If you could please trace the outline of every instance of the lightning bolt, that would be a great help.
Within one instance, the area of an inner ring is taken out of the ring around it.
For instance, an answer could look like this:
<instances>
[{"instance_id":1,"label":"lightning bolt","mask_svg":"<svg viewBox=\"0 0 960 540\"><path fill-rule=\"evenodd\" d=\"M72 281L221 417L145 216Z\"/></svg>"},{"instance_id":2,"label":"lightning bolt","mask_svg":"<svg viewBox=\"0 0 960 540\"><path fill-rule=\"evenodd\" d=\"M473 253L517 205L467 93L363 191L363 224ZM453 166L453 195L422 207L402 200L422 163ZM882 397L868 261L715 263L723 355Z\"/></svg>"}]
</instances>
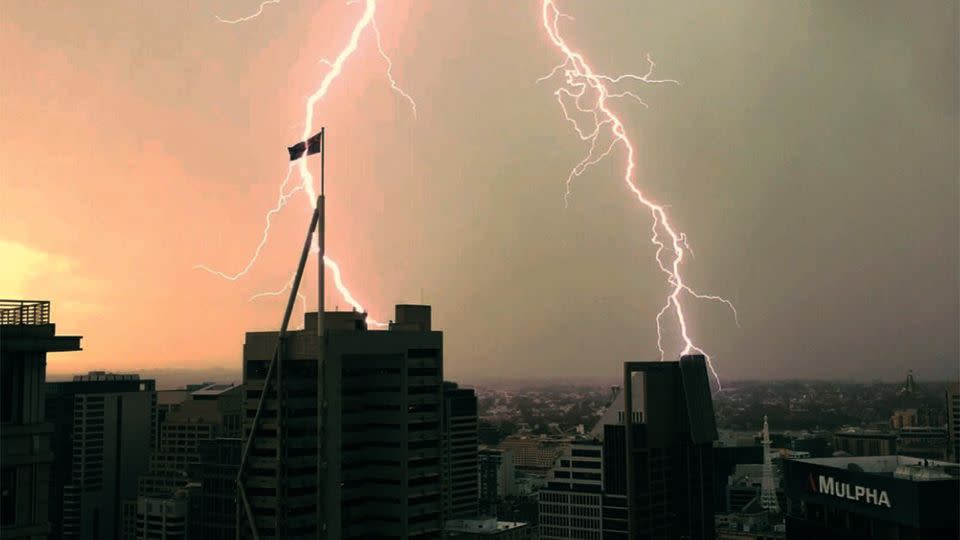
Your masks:
<instances>
[{"instance_id":1,"label":"lightning bolt","mask_svg":"<svg viewBox=\"0 0 960 540\"><path fill-rule=\"evenodd\" d=\"M318 104L327 94L331 86L341 74L346 63L358 48L360 39L368 28L373 32L378 53L386 62L386 76L392 90L409 103L416 119L417 111L416 104L412 97L399 86L392 73L393 66L391 58L383 49L380 32L375 20L376 0L365 0L363 12L353 28L346 44L333 60L321 59L322 63L328 68L315 91L307 98L305 106L304 126L302 140L308 139L314 132L314 112ZM275 206L267 212L265 226L259 243L247 263L239 272L232 274L216 270L204 265L197 265L193 268L203 270L228 280L234 281L246 275L255 265L269 237L270 226L273 216L281 211L294 193L302 191L310 202L312 209L316 207L317 196L314 178L305 157L290 164L285 178L280 188L280 195ZM367 312L344 283L340 267L329 255L323 257L324 266L330 270L335 287L346 302L359 312ZM260 4L258 10L250 15L236 19L225 19L218 16L216 20L229 24L237 24L251 20L261 15L268 4L278 4L280 0L266 0ZM280 295L291 287L292 281L279 290L263 292L253 295L250 300L270 296ZM300 176L300 184L288 191L286 188L295 166ZM386 327L387 323L375 320L368 315L366 319L368 325L376 327ZM315 244L311 253L319 253L319 247ZM348 5L355 4L357 0L351 0Z\"/></svg>"},{"instance_id":2,"label":"lightning bolt","mask_svg":"<svg viewBox=\"0 0 960 540\"><path fill-rule=\"evenodd\" d=\"M266 0L261 2L256 12L246 16L234 19L224 19L219 16L215 16L219 22L230 24L237 24L246 22L260 16L264 12L265 6L273 4L279 4L281 0Z\"/></svg>"},{"instance_id":3,"label":"lightning bolt","mask_svg":"<svg viewBox=\"0 0 960 540\"><path fill-rule=\"evenodd\" d=\"M583 54L571 48L562 36L559 27L560 19L573 19L560 11L553 0L542 0L542 24L550 40L562 55L563 61L537 82L561 77L561 86L554 92L565 119L570 122L580 139L590 143L586 156L572 168L566 181L565 204L569 204L572 183L588 169L607 158L620 146L627 152L623 179L629 190L652 215L651 242L656 248L655 259L660 269L665 274L669 290L665 303L656 316L657 345L662 361L666 356L663 332L665 316L674 315L682 343L680 355L702 354L719 388L720 380L712 359L692 338L684 309L684 296L723 303L733 311L735 320L739 326L738 314L733 304L722 297L697 293L683 279L682 266L688 253L692 256L686 236L671 224L666 207L645 196L635 181L636 161L636 149L629 137L622 121L610 104L611 99L630 98L646 106L642 99L634 92L618 90L615 85L627 81L649 84L680 84L675 80L653 78L655 63L647 56L648 70L644 75L626 74L613 77L595 72Z\"/></svg>"}]
</instances>

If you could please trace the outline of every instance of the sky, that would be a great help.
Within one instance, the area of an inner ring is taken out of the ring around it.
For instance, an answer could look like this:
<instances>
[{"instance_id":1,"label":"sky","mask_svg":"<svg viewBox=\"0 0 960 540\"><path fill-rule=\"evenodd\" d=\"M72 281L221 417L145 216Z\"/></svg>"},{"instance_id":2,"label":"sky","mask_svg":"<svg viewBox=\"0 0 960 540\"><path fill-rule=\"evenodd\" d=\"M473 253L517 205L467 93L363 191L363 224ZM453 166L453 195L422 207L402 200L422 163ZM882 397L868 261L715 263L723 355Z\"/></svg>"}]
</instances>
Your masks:
<instances>
[{"instance_id":1,"label":"sky","mask_svg":"<svg viewBox=\"0 0 960 540\"><path fill-rule=\"evenodd\" d=\"M637 185L667 209L696 255L684 263L685 280L699 290L731 299L739 313L739 328L725 306L709 302L688 303L690 331L714 360L722 380L784 377L884 379L957 377L960 355L960 218L957 3L952 1L676 2L559 0L564 37L603 73L645 72L648 52L656 62L656 75L681 81L679 85L631 86L650 107L625 99L613 103L638 151ZM277 328L285 297L249 298L284 286L294 269L310 214L309 200L298 194L275 220L257 265L242 280L226 281L194 268L201 263L233 274L243 268L254 249L288 168L286 148L302 135L305 102L347 40L363 6L336 1L283 0L242 25L217 22L257 11L257 1L5 2L0 20L0 297L50 299L58 333L83 335L83 351L50 356L49 374L197 367L239 369L245 331ZM417 114L391 89L372 33L368 32L314 113L327 132L327 253L340 263L347 286L375 319L392 319L394 303L429 303L444 334L446 378L467 382L493 377L615 377L624 361L657 360L655 317L668 292L649 238L651 220L622 184L623 151L576 179L568 208L563 198L567 173L587 152L555 102L556 81L535 82L562 60L541 26L538 2L382 2L375 16L398 83L417 103ZM316 309L316 269L312 265L305 289ZM328 308L348 306L330 287Z\"/></svg>"}]
</instances>

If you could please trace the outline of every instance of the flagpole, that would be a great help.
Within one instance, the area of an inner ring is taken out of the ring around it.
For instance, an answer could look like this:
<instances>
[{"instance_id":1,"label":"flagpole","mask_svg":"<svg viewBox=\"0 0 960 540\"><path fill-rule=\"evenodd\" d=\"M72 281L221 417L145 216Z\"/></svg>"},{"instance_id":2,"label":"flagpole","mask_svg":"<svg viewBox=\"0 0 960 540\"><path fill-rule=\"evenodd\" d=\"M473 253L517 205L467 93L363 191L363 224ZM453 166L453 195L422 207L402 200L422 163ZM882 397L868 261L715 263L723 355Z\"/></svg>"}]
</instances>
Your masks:
<instances>
[{"instance_id":1,"label":"flagpole","mask_svg":"<svg viewBox=\"0 0 960 540\"><path fill-rule=\"evenodd\" d=\"M324 505L326 488L328 482L327 457L328 446L325 442L325 426L327 418L324 386L327 379L324 374L325 332L325 162L325 128L321 126L320 137L321 169L320 174L320 192L317 202L317 208L319 215L317 226L318 238L318 304L317 327L319 345L317 353L317 434L318 438L317 467L317 514L319 518L317 525L317 539L323 539L327 538L327 509Z\"/></svg>"}]
</instances>

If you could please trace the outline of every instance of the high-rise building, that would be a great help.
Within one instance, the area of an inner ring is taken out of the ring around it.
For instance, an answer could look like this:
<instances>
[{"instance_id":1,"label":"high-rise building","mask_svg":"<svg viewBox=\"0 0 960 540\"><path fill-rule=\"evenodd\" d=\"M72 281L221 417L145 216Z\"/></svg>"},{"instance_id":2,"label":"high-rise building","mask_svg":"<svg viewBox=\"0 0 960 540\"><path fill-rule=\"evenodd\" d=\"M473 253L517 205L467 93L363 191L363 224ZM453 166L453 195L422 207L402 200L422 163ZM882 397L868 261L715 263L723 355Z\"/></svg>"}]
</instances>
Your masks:
<instances>
[{"instance_id":1,"label":"high-rise building","mask_svg":"<svg viewBox=\"0 0 960 540\"><path fill-rule=\"evenodd\" d=\"M49 417L56 427L53 438L54 468L50 485L52 498L58 499L56 505L51 504L51 521L54 527L54 535L63 538L99 539L120 537L124 518L122 508L124 501L135 501L137 494L137 478L147 470L156 431L156 402L155 381L140 379L138 375L123 375L100 372L91 372L67 382L46 383L46 404Z\"/></svg>"},{"instance_id":2,"label":"high-rise building","mask_svg":"<svg viewBox=\"0 0 960 540\"><path fill-rule=\"evenodd\" d=\"M45 416L44 391L47 352L80 351L80 336L57 335L55 325L50 322L50 303L46 301L24 301L0 300L0 537L7 539L46 539L51 530L49 519L51 462L53 457L50 451L54 427Z\"/></svg>"},{"instance_id":3,"label":"high-rise building","mask_svg":"<svg viewBox=\"0 0 960 540\"><path fill-rule=\"evenodd\" d=\"M688 538L692 540L710 540L714 539L713 476L713 443L718 437L704 356L682 356L679 362L629 362L624 365L624 410L632 413L621 415L622 425L605 425L604 444L604 503L603 516L604 538Z\"/></svg>"},{"instance_id":4,"label":"high-rise building","mask_svg":"<svg viewBox=\"0 0 960 540\"><path fill-rule=\"evenodd\" d=\"M546 540L574 539L601 540L602 534L603 481L602 477L603 461L603 444L598 440L577 440L566 447L547 477L547 486L539 491L539 528L540 538Z\"/></svg>"},{"instance_id":5,"label":"high-rise building","mask_svg":"<svg viewBox=\"0 0 960 540\"><path fill-rule=\"evenodd\" d=\"M278 339L278 332L248 333L244 349L245 431L248 435L257 414L260 421L241 470L241 505L250 507L241 514L241 534L251 536L249 520L253 518L260 538L315 538L320 533L329 538L431 538L442 534L443 410L442 333L431 329L430 306L398 305L395 319L386 331L369 331L363 313L345 312L325 313L323 366L318 374L317 359L320 343L316 313L307 313L303 330L289 332L282 347L282 372L261 406L260 395ZM318 426L318 411L322 411L323 422Z\"/></svg>"},{"instance_id":6,"label":"high-rise building","mask_svg":"<svg viewBox=\"0 0 960 540\"><path fill-rule=\"evenodd\" d=\"M480 487L479 491L480 515L495 516L498 499L517 494L517 487L515 481L515 469L513 451L496 448L487 448L479 451L478 459Z\"/></svg>"},{"instance_id":7,"label":"high-rise building","mask_svg":"<svg viewBox=\"0 0 960 540\"><path fill-rule=\"evenodd\" d=\"M458 388L456 383L444 382L443 429L443 507L444 520L459 518L476 518L479 512L478 459L478 432L477 399L473 389Z\"/></svg>"},{"instance_id":8,"label":"high-rise building","mask_svg":"<svg viewBox=\"0 0 960 540\"><path fill-rule=\"evenodd\" d=\"M239 467L243 441L239 438L218 438L198 442L199 461L189 467L190 480L196 484L196 488L190 492L190 506L188 514L189 538L209 540L235 540L237 532L237 501L236 478Z\"/></svg>"},{"instance_id":9,"label":"high-rise building","mask_svg":"<svg viewBox=\"0 0 960 540\"><path fill-rule=\"evenodd\" d=\"M955 462L960 463L960 382L953 382L949 384L945 393L948 421L949 439L950 459Z\"/></svg>"}]
</instances>

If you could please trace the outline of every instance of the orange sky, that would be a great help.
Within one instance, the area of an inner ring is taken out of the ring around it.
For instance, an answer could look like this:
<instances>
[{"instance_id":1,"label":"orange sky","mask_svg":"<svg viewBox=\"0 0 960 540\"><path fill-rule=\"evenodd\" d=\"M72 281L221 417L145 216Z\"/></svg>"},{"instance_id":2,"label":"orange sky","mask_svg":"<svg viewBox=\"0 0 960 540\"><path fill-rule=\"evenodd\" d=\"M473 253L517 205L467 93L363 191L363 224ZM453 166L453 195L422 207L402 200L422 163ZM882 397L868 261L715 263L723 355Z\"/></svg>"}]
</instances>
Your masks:
<instances>
[{"instance_id":1,"label":"orange sky","mask_svg":"<svg viewBox=\"0 0 960 540\"><path fill-rule=\"evenodd\" d=\"M641 89L650 109L618 103L639 146L641 185L669 208L697 254L686 275L702 290L731 297L740 309L742 329L718 305L691 307L692 330L718 359L722 376L900 376L910 366L929 376L949 374L958 359L957 61L955 5L843 4L781 5L755 1L694 7L642 2L597 4L571 0L560 4L577 18L566 25L571 42L590 51L599 70L643 70L643 54L653 52L660 74L683 81L680 87ZM252 253L287 167L285 147L301 136L304 101L327 69L318 60L338 53L362 8L337 2L283 1L252 22L233 26L216 22L214 15L239 16L256 9L256 2L113 2L72 4L49 1L6 3L0 16L0 297L50 299L59 332L83 335L84 352L50 358L50 373L178 367L238 367L244 331L277 327L284 299L248 300L253 293L281 288L294 268L310 209L299 195L277 219L260 264L243 281L225 282L192 268L200 263L235 273ZM376 16L398 81L418 102L418 119L388 85L370 33L318 109L316 123L328 127L328 252L342 265L348 286L376 318L390 319L393 303L427 301L446 336L447 372L455 376L615 375L622 360L650 360L656 349L652 320L663 301L664 283L652 262L648 219L622 191L616 158L577 182L570 210L563 207L563 181L585 150L558 112L551 86L533 82L559 60L540 28L536 3L384 2ZM330 307L347 305L330 290Z\"/></svg>"}]
</instances>

